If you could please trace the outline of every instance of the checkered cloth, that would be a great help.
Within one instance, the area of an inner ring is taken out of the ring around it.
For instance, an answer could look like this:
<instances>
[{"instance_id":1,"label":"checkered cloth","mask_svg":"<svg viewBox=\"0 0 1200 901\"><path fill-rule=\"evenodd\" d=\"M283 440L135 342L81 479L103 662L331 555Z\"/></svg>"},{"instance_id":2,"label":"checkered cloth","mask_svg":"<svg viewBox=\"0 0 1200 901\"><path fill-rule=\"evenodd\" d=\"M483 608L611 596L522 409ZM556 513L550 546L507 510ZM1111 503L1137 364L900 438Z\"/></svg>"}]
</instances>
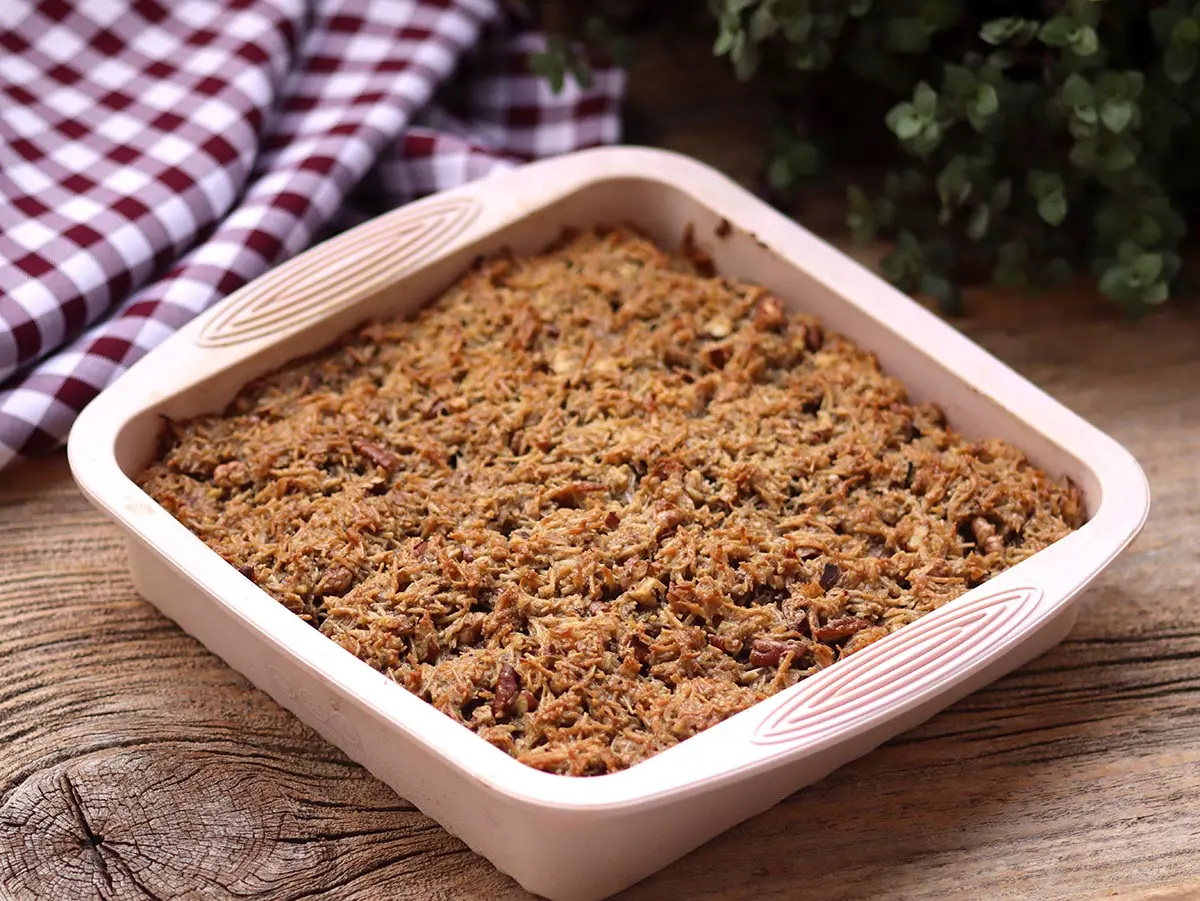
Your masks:
<instances>
[{"instance_id":1,"label":"checkered cloth","mask_svg":"<svg viewBox=\"0 0 1200 901\"><path fill-rule=\"evenodd\" d=\"M530 71L530 58L544 43L488 0L0 0L0 465L61 446L79 410L124 370L193 317L257 275L338 229L415 198L528 160L617 140L622 73L602 66L589 90L570 82L558 95Z\"/></svg>"}]
</instances>

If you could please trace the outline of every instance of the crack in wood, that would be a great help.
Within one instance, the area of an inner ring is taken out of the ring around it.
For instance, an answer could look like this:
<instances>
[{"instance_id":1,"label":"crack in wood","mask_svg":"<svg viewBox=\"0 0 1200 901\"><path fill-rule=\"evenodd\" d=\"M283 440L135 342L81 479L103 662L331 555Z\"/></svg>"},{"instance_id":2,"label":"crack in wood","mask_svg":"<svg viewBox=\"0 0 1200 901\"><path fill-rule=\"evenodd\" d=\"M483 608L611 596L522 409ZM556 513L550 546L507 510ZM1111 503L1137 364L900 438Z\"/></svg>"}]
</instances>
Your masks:
<instances>
[{"instance_id":1,"label":"crack in wood","mask_svg":"<svg viewBox=\"0 0 1200 901\"><path fill-rule=\"evenodd\" d=\"M113 893L113 880L105 856L101 851L103 837L94 833L85 814L82 799L68 773L64 770L60 777L59 783L67 802L67 806L82 836L81 845L94 865L104 887L101 892L102 898Z\"/></svg>"}]
</instances>

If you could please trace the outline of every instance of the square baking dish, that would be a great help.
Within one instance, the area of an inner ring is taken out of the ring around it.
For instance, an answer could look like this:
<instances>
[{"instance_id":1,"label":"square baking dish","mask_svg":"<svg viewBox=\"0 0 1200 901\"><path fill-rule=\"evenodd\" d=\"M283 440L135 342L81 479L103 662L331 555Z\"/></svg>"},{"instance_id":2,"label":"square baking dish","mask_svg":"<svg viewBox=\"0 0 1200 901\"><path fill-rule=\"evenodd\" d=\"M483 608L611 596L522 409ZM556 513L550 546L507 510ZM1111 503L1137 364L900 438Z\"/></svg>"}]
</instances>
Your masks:
<instances>
[{"instance_id":1,"label":"square baking dish","mask_svg":"<svg viewBox=\"0 0 1200 901\"><path fill-rule=\"evenodd\" d=\"M127 532L131 571L140 593L269 695L529 890L556 901L592 901L620 890L1051 647L1065 636L1075 620L1079 593L1138 533L1149 510L1145 475L1129 453L916 303L715 171L680 155L649 149L607 148L544 161L422 200L344 233L274 269L190 323L136 365L85 410L69 438L70 464L82 492ZM524 766L362 662L295 616L231 567L131 481L155 455L163 416L179 419L222 410L247 381L322 347L362 320L413 311L447 288L477 256L507 248L518 254L538 252L568 228L623 223L634 225L665 248L676 248L687 231L723 274L756 282L877 354L885 370L903 380L914 400L937 400L960 433L1006 439L1056 477L1071 477L1084 491L1089 519L1082 528L983 585L814 676L625 771L594 777L563 777Z\"/></svg>"}]
</instances>

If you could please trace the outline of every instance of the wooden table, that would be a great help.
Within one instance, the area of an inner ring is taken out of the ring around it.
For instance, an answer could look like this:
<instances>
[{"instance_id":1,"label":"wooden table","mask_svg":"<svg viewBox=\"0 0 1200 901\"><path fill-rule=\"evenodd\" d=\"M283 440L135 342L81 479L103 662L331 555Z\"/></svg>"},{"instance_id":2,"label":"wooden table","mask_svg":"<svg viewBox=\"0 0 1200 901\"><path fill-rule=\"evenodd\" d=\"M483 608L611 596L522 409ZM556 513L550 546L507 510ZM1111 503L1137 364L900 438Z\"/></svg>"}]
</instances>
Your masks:
<instances>
[{"instance_id":1,"label":"wooden table","mask_svg":"<svg viewBox=\"0 0 1200 901\"><path fill-rule=\"evenodd\" d=\"M1200 311L1182 302L1135 326L1123 322L1084 293L1028 301L986 293L969 297L965 331L1054 395L1127 444L1143 462L1155 492L1154 510L1142 538L1086 595L1078 625L1064 645L703 848L620 896L624 899L940 899L972 895L986 899L1200 898L1200 386ZM530 896L283 711L137 597L127 576L119 534L74 489L62 456L0 474L0 899L96 899L493 899L516 901ZM744 173L759 152L746 149L758 120L733 88L722 88L721 103L674 104L675 123L652 119L657 139ZM675 55L652 84L666 98L704 62ZM736 132L713 109L740 109Z\"/></svg>"}]
</instances>

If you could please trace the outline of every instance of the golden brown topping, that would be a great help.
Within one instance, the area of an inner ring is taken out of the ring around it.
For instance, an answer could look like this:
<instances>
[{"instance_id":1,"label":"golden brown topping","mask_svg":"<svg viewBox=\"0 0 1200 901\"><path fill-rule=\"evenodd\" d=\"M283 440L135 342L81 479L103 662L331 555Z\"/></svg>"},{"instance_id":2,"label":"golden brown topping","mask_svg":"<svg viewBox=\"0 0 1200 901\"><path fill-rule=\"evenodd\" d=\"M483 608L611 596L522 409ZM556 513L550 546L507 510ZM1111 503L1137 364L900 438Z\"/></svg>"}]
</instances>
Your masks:
<instances>
[{"instance_id":1,"label":"golden brown topping","mask_svg":"<svg viewBox=\"0 0 1200 901\"><path fill-rule=\"evenodd\" d=\"M872 355L759 287L716 277L700 249L672 257L627 231L580 234L538 257L486 260L415 318L366 324L319 357L287 366L243 389L226 413L170 424L169 448L140 481L165 508L285 606L367 663L523 762L553 772L586 775L626 768L863 648L1054 542L1084 521L1079 490L1053 481L1003 441L964 440L933 404L914 405Z\"/></svg>"}]
</instances>

